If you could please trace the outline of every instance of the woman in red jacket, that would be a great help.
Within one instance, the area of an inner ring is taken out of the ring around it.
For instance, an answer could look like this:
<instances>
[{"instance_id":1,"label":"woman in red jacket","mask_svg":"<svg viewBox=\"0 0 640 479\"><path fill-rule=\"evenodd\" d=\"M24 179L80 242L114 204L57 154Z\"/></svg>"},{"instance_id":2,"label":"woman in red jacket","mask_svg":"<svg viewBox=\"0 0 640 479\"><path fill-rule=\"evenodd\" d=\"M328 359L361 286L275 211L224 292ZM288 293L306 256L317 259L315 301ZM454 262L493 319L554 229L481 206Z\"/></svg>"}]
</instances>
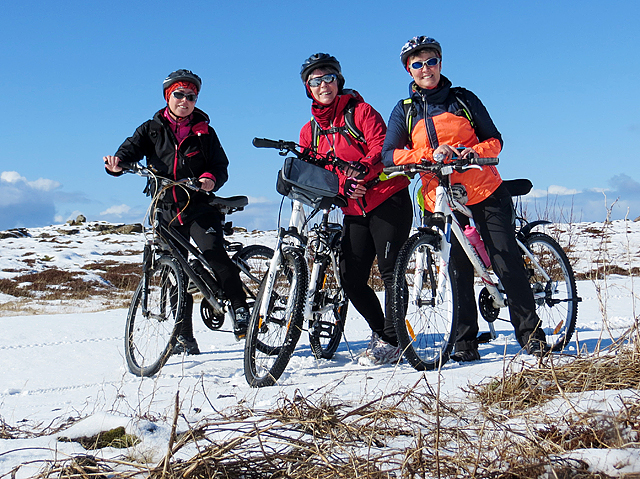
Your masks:
<instances>
[{"instance_id":1,"label":"woman in red jacket","mask_svg":"<svg viewBox=\"0 0 640 479\"><path fill-rule=\"evenodd\" d=\"M352 168L336 172L339 176L341 191L348 200L347 206L343 208L344 218L341 269L344 289L351 302L368 323L372 331L372 337L368 347L360 359L361 364L380 364L397 362L401 356L393 324L391 320L390 297L394 267L399 250L409 235L412 222L412 206L408 188L409 180L404 176L381 182L379 176L384 166L381 161L381 151L386 131L384 120L356 91L344 89L344 80L339 62L332 56L325 53L317 53L308 58L302 65L301 76L307 95L312 101L312 119L300 131L300 145L324 155L331 152L339 158L352 164ZM376 294L368 284L372 266L376 257L385 288L385 309L384 313Z\"/></svg>"}]
</instances>

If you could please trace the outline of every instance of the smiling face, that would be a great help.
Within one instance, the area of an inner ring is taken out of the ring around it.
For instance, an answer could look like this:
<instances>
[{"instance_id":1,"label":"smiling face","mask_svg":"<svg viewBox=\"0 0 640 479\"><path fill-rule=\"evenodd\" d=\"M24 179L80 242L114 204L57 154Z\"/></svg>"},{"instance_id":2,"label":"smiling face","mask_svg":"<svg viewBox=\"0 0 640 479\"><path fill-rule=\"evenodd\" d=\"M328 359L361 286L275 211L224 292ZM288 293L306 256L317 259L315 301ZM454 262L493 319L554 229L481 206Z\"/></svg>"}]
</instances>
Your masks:
<instances>
[{"instance_id":1,"label":"smiling face","mask_svg":"<svg viewBox=\"0 0 640 479\"><path fill-rule=\"evenodd\" d=\"M173 93L176 92L182 93L185 95L196 94L196 92L188 88L178 88L173 92L169 95L168 104L170 112L177 117L182 118L189 116L193 112L197 100L189 101L186 96L181 99L176 98Z\"/></svg>"},{"instance_id":2,"label":"smiling face","mask_svg":"<svg viewBox=\"0 0 640 479\"><path fill-rule=\"evenodd\" d=\"M424 89L433 89L437 87L439 83L441 75L441 67L442 63L441 62L434 66L423 65L423 67L417 70L409 66L409 72L418 86ZM423 50L414 55L410 56L407 63L410 65L415 62L423 62L432 58L437 58L438 56L436 52L432 50Z\"/></svg>"},{"instance_id":3,"label":"smiling face","mask_svg":"<svg viewBox=\"0 0 640 479\"><path fill-rule=\"evenodd\" d=\"M322 105L330 105L335 99L338 94L338 83L337 79L330 83L322 82L318 87L309 86L309 89L315 100ZM327 74L335 74L335 72L329 69L317 68L309 76L307 82L314 78L321 77Z\"/></svg>"}]
</instances>

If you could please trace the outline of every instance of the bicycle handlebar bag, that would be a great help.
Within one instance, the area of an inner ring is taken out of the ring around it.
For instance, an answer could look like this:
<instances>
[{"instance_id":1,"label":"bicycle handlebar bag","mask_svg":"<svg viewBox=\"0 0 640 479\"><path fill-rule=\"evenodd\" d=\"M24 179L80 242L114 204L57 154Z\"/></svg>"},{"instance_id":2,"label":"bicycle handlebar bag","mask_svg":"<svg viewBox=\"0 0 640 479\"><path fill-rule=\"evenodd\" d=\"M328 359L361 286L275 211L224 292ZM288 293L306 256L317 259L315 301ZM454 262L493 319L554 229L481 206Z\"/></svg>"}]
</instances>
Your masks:
<instances>
[{"instance_id":1,"label":"bicycle handlebar bag","mask_svg":"<svg viewBox=\"0 0 640 479\"><path fill-rule=\"evenodd\" d=\"M293 200L297 200L306 205L315 208L328 208L339 193L339 183L338 176L334 173L326 169L301 160L294 157L289 157L285 159L283 167L279 172L276 187L278 193Z\"/></svg>"}]
</instances>

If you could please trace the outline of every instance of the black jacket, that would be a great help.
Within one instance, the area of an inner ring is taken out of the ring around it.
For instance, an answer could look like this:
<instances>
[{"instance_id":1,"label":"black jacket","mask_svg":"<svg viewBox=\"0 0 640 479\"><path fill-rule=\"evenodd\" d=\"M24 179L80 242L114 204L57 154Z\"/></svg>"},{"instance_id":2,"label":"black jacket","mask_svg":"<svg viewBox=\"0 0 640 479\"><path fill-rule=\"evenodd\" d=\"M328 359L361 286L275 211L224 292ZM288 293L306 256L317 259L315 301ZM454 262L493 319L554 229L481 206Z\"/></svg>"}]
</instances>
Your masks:
<instances>
[{"instance_id":1,"label":"black jacket","mask_svg":"<svg viewBox=\"0 0 640 479\"><path fill-rule=\"evenodd\" d=\"M138 127L132 136L126 139L119 148L115 155L125 162L136 162L146 158L147 167L151 167L161 176L174 179L209 177L215 179L215 192L228 180L228 159L213 128L209 124L209 117L196 107L192 115L190 134L179 144L169 122L164 116L164 108L154 115L153 119L147 121ZM193 217L204 212L201 207L207 204L207 195L191 191L187 194L183 189L174 187L168 191L161 200L166 208L172 209L173 214L181 213L181 220L187 216ZM149 194L155 194L154 185L150 184ZM121 173L113 173L107 172L118 177Z\"/></svg>"}]
</instances>

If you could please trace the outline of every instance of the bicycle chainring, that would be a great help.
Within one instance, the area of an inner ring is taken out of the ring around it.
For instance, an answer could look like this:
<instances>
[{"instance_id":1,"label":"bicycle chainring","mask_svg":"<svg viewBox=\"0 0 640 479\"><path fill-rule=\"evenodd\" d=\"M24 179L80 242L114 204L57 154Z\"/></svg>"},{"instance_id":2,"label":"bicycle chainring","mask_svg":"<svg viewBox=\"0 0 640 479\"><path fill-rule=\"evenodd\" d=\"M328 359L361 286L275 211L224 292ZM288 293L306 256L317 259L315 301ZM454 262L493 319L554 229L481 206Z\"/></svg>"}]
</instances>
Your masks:
<instances>
[{"instance_id":1,"label":"bicycle chainring","mask_svg":"<svg viewBox=\"0 0 640 479\"><path fill-rule=\"evenodd\" d=\"M501 308L496 308L493 303L493 298L485 286L480 292L478 301L480 313L486 322L491 323L497 319Z\"/></svg>"},{"instance_id":2,"label":"bicycle chainring","mask_svg":"<svg viewBox=\"0 0 640 479\"><path fill-rule=\"evenodd\" d=\"M204 323L209 329L213 330L217 330L221 328L224 323L225 315L218 315L214 314L214 310L210 304L206 299L203 299L200 308L200 312L202 319Z\"/></svg>"}]
</instances>

